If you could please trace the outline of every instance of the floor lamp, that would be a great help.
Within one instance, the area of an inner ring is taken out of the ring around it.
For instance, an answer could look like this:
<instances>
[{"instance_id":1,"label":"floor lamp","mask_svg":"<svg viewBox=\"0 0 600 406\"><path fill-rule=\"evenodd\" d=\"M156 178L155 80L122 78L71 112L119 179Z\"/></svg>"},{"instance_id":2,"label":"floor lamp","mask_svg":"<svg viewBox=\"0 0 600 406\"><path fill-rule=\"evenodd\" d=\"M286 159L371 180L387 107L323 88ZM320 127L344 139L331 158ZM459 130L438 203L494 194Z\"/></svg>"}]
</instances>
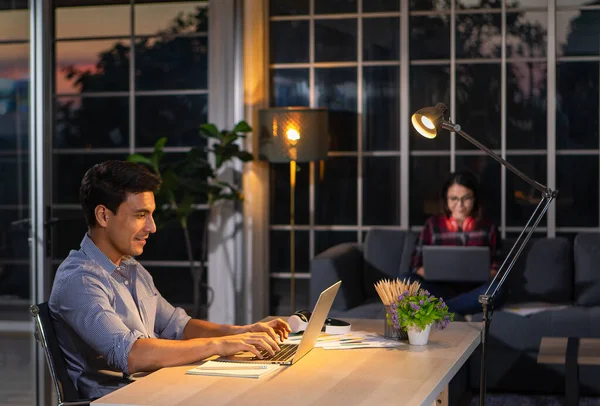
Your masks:
<instances>
[{"instance_id":1,"label":"floor lamp","mask_svg":"<svg viewBox=\"0 0 600 406\"><path fill-rule=\"evenodd\" d=\"M512 247L506 258L484 294L479 296L478 300L483 306L483 321L480 384L480 405L485 405L486 399L486 350L490 323L493 312L494 299L507 277L541 219L545 214L553 199L557 197L558 191L549 188L535 181L466 133L461 130L461 126L444 118L448 108L443 104L439 103L434 107L427 107L419 110L413 114L411 120L414 127L422 136L430 139L435 138L439 129L444 129L458 134L477 147L541 193L542 198Z\"/></svg>"},{"instance_id":2,"label":"floor lamp","mask_svg":"<svg viewBox=\"0 0 600 406\"><path fill-rule=\"evenodd\" d=\"M260 157L274 163L289 163L290 169L290 298L291 312L295 312L295 194L297 162L321 161L327 159L328 147L328 114L327 109L321 108L292 107L262 109L259 114L260 128Z\"/></svg>"}]
</instances>

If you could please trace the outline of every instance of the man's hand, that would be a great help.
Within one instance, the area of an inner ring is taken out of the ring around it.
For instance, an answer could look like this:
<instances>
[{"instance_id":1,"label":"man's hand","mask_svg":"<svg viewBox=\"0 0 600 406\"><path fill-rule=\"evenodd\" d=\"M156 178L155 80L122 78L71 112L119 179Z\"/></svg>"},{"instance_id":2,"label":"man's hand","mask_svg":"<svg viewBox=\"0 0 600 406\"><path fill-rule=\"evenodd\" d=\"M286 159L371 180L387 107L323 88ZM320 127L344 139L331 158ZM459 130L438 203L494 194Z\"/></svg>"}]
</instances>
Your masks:
<instances>
[{"instance_id":1,"label":"man's hand","mask_svg":"<svg viewBox=\"0 0 600 406\"><path fill-rule=\"evenodd\" d=\"M279 318L266 322L259 322L249 325L245 326L247 332L264 332L270 336L273 340L277 341L278 339L281 341L287 339L288 335L291 331L289 324L283 320Z\"/></svg>"},{"instance_id":2,"label":"man's hand","mask_svg":"<svg viewBox=\"0 0 600 406\"><path fill-rule=\"evenodd\" d=\"M242 351L247 351L252 353L259 358L262 358L259 349L262 348L272 355L280 349L275 340L266 333L264 332L249 332L241 334L213 338L216 346L216 354L222 356L234 355L235 354Z\"/></svg>"},{"instance_id":3,"label":"man's hand","mask_svg":"<svg viewBox=\"0 0 600 406\"><path fill-rule=\"evenodd\" d=\"M424 267L420 267L416 270L416 274L422 277L426 276L424 274Z\"/></svg>"}]
</instances>

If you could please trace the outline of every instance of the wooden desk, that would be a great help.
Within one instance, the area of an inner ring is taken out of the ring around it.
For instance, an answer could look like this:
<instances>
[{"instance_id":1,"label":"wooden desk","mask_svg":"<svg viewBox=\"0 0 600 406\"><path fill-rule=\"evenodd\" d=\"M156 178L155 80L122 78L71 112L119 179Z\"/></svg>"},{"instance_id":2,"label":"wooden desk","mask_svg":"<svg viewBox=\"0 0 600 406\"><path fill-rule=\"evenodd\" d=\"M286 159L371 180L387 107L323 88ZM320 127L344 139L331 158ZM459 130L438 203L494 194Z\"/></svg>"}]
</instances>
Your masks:
<instances>
[{"instance_id":1,"label":"wooden desk","mask_svg":"<svg viewBox=\"0 0 600 406\"><path fill-rule=\"evenodd\" d=\"M480 342L480 324L456 322L443 331L432 330L429 343L422 347L403 345L397 348L334 350L314 349L294 365L282 367L279 371L258 379L213 377L184 375L192 366L164 368L93 402L94 406L137 405L151 406L158 405L226 405L263 406L267 404L290 406L295 405L431 405L470 356ZM383 333L383 320L350 320L353 329Z\"/></svg>"}]
</instances>

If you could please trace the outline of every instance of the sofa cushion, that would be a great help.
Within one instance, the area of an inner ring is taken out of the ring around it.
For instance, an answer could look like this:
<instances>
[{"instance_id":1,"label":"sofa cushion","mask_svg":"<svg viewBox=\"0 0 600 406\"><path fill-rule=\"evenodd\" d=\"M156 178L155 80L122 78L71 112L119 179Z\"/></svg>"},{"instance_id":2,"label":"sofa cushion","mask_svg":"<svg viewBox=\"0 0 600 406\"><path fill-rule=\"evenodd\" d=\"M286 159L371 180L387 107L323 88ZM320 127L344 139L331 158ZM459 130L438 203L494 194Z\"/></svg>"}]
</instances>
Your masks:
<instances>
[{"instance_id":1,"label":"sofa cushion","mask_svg":"<svg viewBox=\"0 0 600 406\"><path fill-rule=\"evenodd\" d=\"M544 238L534 241L527 255L526 267L524 273L524 283L523 288L528 301L541 301L553 303L558 303L571 302L573 299L573 266L571 252L571 245L567 239L562 237Z\"/></svg>"},{"instance_id":2,"label":"sofa cushion","mask_svg":"<svg viewBox=\"0 0 600 406\"><path fill-rule=\"evenodd\" d=\"M596 306L600 305L600 233L579 233L574 240L574 258L575 300L576 304L582 306Z\"/></svg>"},{"instance_id":3,"label":"sofa cushion","mask_svg":"<svg viewBox=\"0 0 600 406\"><path fill-rule=\"evenodd\" d=\"M367 233L364 245L364 250L365 270L364 274L365 292L367 296L373 298L378 296L374 288L374 283L384 278L395 278L410 271L410 263L415 237L413 233L409 231L372 229Z\"/></svg>"}]
</instances>

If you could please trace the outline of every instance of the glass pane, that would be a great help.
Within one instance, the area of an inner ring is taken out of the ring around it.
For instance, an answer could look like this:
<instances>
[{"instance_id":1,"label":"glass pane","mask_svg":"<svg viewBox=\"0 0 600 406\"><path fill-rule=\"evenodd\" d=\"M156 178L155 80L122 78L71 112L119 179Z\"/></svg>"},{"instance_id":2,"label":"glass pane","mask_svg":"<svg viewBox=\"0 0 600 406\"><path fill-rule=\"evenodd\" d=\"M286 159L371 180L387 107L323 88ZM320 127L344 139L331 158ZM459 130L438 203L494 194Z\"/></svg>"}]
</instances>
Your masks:
<instances>
[{"instance_id":1,"label":"glass pane","mask_svg":"<svg viewBox=\"0 0 600 406\"><path fill-rule=\"evenodd\" d=\"M410 156L410 187L409 194L410 206L409 221L411 226L422 226L428 218L441 213L442 209L440 197L443 184L446 180L450 172L450 160L449 156L438 156L424 157Z\"/></svg>"},{"instance_id":2,"label":"glass pane","mask_svg":"<svg viewBox=\"0 0 600 406\"><path fill-rule=\"evenodd\" d=\"M98 163L108 160L124 160L128 154L97 154L91 153L87 154L57 154L55 153L53 157L53 203L58 204L75 204L79 205L79 190L83 176L89 168Z\"/></svg>"},{"instance_id":3,"label":"glass pane","mask_svg":"<svg viewBox=\"0 0 600 406\"><path fill-rule=\"evenodd\" d=\"M527 183L511 172L507 170L506 173L507 200L506 211L506 222L507 226L513 226L524 227L541 198L540 193ZM514 165L521 171L536 181L542 184L547 184L547 155L541 156L508 156L507 161ZM545 226L547 222L546 216L540 220L540 226ZM562 191L560 196L562 199Z\"/></svg>"},{"instance_id":4,"label":"glass pane","mask_svg":"<svg viewBox=\"0 0 600 406\"><path fill-rule=\"evenodd\" d=\"M187 266L177 266L177 267L145 265L142 258L141 262L152 276L157 289L168 302L175 306L181 307L188 311L188 314L192 314L193 308L193 283L190 270ZM206 303L206 294L201 291L201 303ZM149 251L146 247L145 251ZM176 279L176 283L172 282ZM205 273L204 278L207 278Z\"/></svg>"},{"instance_id":5,"label":"glass pane","mask_svg":"<svg viewBox=\"0 0 600 406\"><path fill-rule=\"evenodd\" d=\"M450 69L449 65L443 65L439 66L410 66L410 110L409 115L406 119L410 121L410 117L415 112L420 109L433 106L440 102L450 107ZM450 146L450 136L446 135L437 137L433 139L427 139L421 136L411 124L410 129L410 147L414 150L449 150Z\"/></svg>"},{"instance_id":6,"label":"glass pane","mask_svg":"<svg viewBox=\"0 0 600 406\"><path fill-rule=\"evenodd\" d=\"M28 89L29 65L29 44L0 44L0 114L6 114L2 112L15 109L14 103L18 95L21 105L24 109L26 105L22 102L28 100L28 93L22 89ZM13 101L8 103L8 94L12 94ZM12 103L12 107L8 104Z\"/></svg>"},{"instance_id":7,"label":"glass pane","mask_svg":"<svg viewBox=\"0 0 600 406\"><path fill-rule=\"evenodd\" d=\"M167 223L161 222L157 219L157 232L149 237L144 252L139 258L140 261L158 260L163 261L185 261L189 258L185 245L183 230L178 221L172 221ZM188 228L193 248L192 253L194 260L199 261L202 254L201 249L206 216L206 210L196 210L191 213L188 219Z\"/></svg>"},{"instance_id":8,"label":"glass pane","mask_svg":"<svg viewBox=\"0 0 600 406\"><path fill-rule=\"evenodd\" d=\"M315 178L316 182L315 187L315 220L316 224L325 225L357 225L357 158L353 157L337 157L330 158L325 162L323 170Z\"/></svg>"},{"instance_id":9,"label":"glass pane","mask_svg":"<svg viewBox=\"0 0 600 406\"><path fill-rule=\"evenodd\" d=\"M469 14L456 16L456 58L499 58L501 53L501 15L496 13L494 14Z\"/></svg>"},{"instance_id":10,"label":"glass pane","mask_svg":"<svg viewBox=\"0 0 600 406\"><path fill-rule=\"evenodd\" d=\"M400 123L399 115L400 107L400 88L399 67L395 66L384 67L363 67L363 150L400 150L400 143L399 129Z\"/></svg>"},{"instance_id":11,"label":"glass pane","mask_svg":"<svg viewBox=\"0 0 600 406\"><path fill-rule=\"evenodd\" d=\"M315 68L315 90L317 102L317 107L327 107L329 110L330 142L330 150L335 151L356 151L357 145L357 85L356 68Z\"/></svg>"},{"instance_id":12,"label":"glass pane","mask_svg":"<svg viewBox=\"0 0 600 406\"><path fill-rule=\"evenodd\" d=\"M400 197L400 157L369 157L364 159L363 176L363 224L368 225L399 225L401 212Z\"/></svg>"},{"instance_id":13,"label":"glass pane","mask_svg":"<svg viewBox=\"0 0 600 406\"><path fill-rule=\"evenodd\" d=\"M270 23L269 36L270 63L296 63L309 62L309 25L308 21L300 21L295 20L291 21L274 21Z\"/></svg>"},{"instance_id":14,"label":"glass pane","mask_svg":"<svg viewBox=\"0 0 600 406\"><path fill-rule=\"evenodd\" d=\"M376 12L395 11L399 11L400 5L400 1L396 0L370 0L363 3L363 12Z\"/></svg>"},{"instance_id":15,"label":"glass pane","mask_svg":"<svg viewBox=\"0 0 600 406\"><path fill-rule=\"evenodd\" d=\"M290 262L290 230L270 230L270 273L290 272L291 265ZM303 231L295 230L294 234L295 244L295 273L309 273L309 231Z\"/></svg>"},{"instance_id":16,"label":"glass pane","mask_svg":"<svg viewBox=\"0 0 600 406\"><path fill-rule=\"evenodd\" d=\"M131 34L130 13L130 7L127 5L108 5L106 6L66 7L59 8L55 8L55 18L56 38L90 37L101 36L127 36Z\"/></svg>"},{"instance_id":17,"label":"glass pane","mask_svg":"<svg viewBox=\"0 0 600 406\"><path fill-rule=\"evenodd\" d=\"M450 10L450 0L409 0L409 9L412 11L435 11Z\"/></svg>"},{"instance_id":18,"label":"glass pane","mask_svg":"<svg viewBox=\"0 0 600 406\"><path fill-rule=\"evenodd\" d=\"M56 259L61 259L66 258L71 250L78 249L84 236L87 231L87 227L84 215L82 209L61 209L53 208L52 214L58 221L52 228L52 256ZM77 187L77 192L80 190ZM79 180L81 184L81 177Z\"/></svg>"},{"instance_id":19,"label":"glass pane","mask_svg":"<svg viewBox=\"0 0 600 406\"><path fill-rule=\"evenodd\" d=\"M315 14L324 14L347 13L353 13L357 12L357 0L319 0L314 3L315 10Z\"/></svg>"},{"instance_id":20,"label":"glass pane","mask_svg":"<svg viewBox=\"0 0 600 406\"><path fill-rule=\"evenodd\" d=\"M600 27L600 10L561 11L556 13L556 37L557 55L562 56L596 56L600 55L600 36L598 33L598 27Z\"/></svg>"},{"instance_id":21,"label":"glass pane","mask_svg":"<svg viewBox=\"0 0 600 406\"><path fill-rule=\"evenodd\" d=\"M134 6L134 12L135 20L134 31L135 35L153 35L162 33L167 34L179 33L202 32L208 31L208 14L206 4L201 2L172 2L161 4L139 4Z\"/></svg>"},{"instance_id":22,"label":"glass pane","mask_svg":"<svg viewBox=\"0 0 600 406\"><path fill-rule=\"evenodd\" d=\"M333 247L339 244L350 242L355 244L357 241L357 232L353 231L315 231L315 256L323 252L329 248Z\"/></svg>"},{"instance_id":23,"label":"glass pane","mask_svg":"<svg viewBox=\"0 0 600 406\"><path fill-rule=\"evenodd\" d=\"M269 306L270 310L269 314L281 316L286 320L295 310L310 309L309 305L309 279L295 279L295 309L291 310L290 297L290 281L287 279L271 278L270 283L270 301Z\"/></svg>"},{"instance_id":24,"label":"glass pane","mask_svg":"<svg viewBox=\"0 0 600 406\"><path fill-rule=\"evenodd\" d=\"M130 42L126 40L113 41L108 40L92 41L57 42L55 47L56 53L56 90L58 94L65 93L122 91L129 90L129 72Z\"/></svg>"},{"instance_id":25,"label":"glass pane","mask_svg":"<svg viewBox=\"0 0 600 406\"><path fill-rule=\"evenodd\" d=\"M24 154L20 154L16 152L8 152L11 148L2 148L2 151L7 153L6 155L0 155L0 173L2 173L2 182L0 182L0 204L11 205L19 205L21 206L28 205L28 200L29 191L27 187L29 168L29 156ZM29 216L29 213L23 213L23 215Z\"/></svg>"},{"instance_id":26,"label":"glass pane","mask_svg":"<svg viewBox=\"0 0 600 406\"><path fill-rule=\"evenodd\" d=\"M295 15L305 15L309 14L309 0L269 0L270 14L272 16Z\"/></svg>"},{"instance_id":27,"label":"glass pane","mask_svg":"<svg viewBox=\"0 0 600 406\"><path fill-rule=\"evenodd\" d=\"M30 22L30 18L28 10L2 10L0 13L0 41L17 40L28 40L29 36Z\"/></svg>"},{"instance_id":28,"label":"glass pane","mask_svg":"<svg viewBox=\"0 0 600 406\"><path fill-rule=\"evenodd\" d=\"M499 163L486 155L468 156L456 156L456 171L468 171L474 174L479 182L480 202L484 215L494 221L498 227L501 222L501 167Z\"/></svg>"},{"instance_id":29,"label":"glass pane","mask_svg":"<svg viewBox=\"0 0 600 406\"><path fill-rule=\"evenodd\" d=\"M556 88L557 92L556 115L556 144L558 149L577 149L590 148L595 149L599 148L598 133L598 119L599 103L598 99L599 85L599 62L562 62L557 64L557 83Z\"/></svg>"},{"instance_id":30,"label":"glass pane","mask_svg":"<svg viewBox=\"0 0 600 406\"><path fill-rule=\"evenodd\" d=\"M270 223L273 225L290 225L290 165L278 163L276 164L270 164ZM309 223L309 183L310 167L309 163L297 163L297 167L295 193L295 223L303 225Z\"/></svg>"},{"instance_id":31,"label":"glass pane","mask_svg":"<svg viewBox=\"0 0 600 406\"><path fill-rule=\"evenodd\" d=\"M31 333L0 333L0 349L2 347L0 367L0 377L2 380L2 388L0 392L0 405L7 406L27 406L35 404L36 394L35 389L36 385L33 384L35 356L32 350L36 344ZM27 306L25 306L28 317L28 322L31 318ZM28 274L28 269L24 271Z\"/></svg>"},{"instance_id":32,"label":"glass pane","mask_svg":"<svg viewBox=\"0 0 600 406\"><path fill-rule=\"evenodd\" d=\"M446 14L441 16L410 16L410 59L450 59L450 21Z\"/></svg>"},{"instance_id":33,"label":"glass pane","mask_svg":"<svg viewBox=\"0 0 600 406\"><path fill-rule=\"evenodd\" d=\"M135 62L136 78L136 90L169 90L192 89L207 89L208 75L208 37L161 37L154 39L144 39L136 42L136 58Z\"/></svg>"},{"instance_id":34,"label":"glass pane","mask_svg":"<svg viewBox=\"0 0 600 406\"><path fill-rule=\"evenodd\" d=\"M315 20L314 24L315 28L315 62L338 61L357 61L357 19L336 19L334 20Z\"/></svg>"},{"instance_id":35,"label":"glass pane","mask_svg":"<svg viewBox=\"0 0 600 406\"><path fill-rule=\"evenodd\" d=\"M517 13L507 13L507 24L507 57L545 57L547 44L547 12L519 12Z\"/></svg>"},{"instance_id":36,"label":"glass pane","mask_svg":"<svg viewBox=\"0 0 600 406\"><path fill-rule=\"evenodd\" d=\"M129 145L129 101L127 97L94 98L88 97L84 98L78 97L58 97L56 103L56 123L54 148L90 148L125 147Z\"/></svg>"},{"instance_id":37,"label":"glass pane","mask_svg":"<svg viewBox=\"0 0 600 406\"><path fill-rule=\"evenodd\" d=\"M507 8L547 8L548 4L547 0L515 0L511 1L506 1ZM555 3L559 4L561 0L559 0ZM567 1L573 1L569 0Z\"/></svg>"},{"instance_id":38,"label":"glass pane","mask_svg":"<svg viewBox=\"0 0 600 406\"><path fill-rule=\"evenodd\" d=\"M599 195L599 167L598 156L556 156L557 166L556 170L557 188L560 192L559 197L554 203L556 207L556 221L558 227L598 227L599 223L598 213Z\"/></svg>"},{"instance_id":39,"label":"glass pane","mask_svg":"<svg viewBox=\"0 0 600 406\"><path fill-rule=\"evenodd\" d=\"M501 8L502 0L457 0L457 9L480 9Z\"/></svg>"},{"instance_id":40,"label":"glass pane","mask_svg":"<svg viewBox=\"0 0 600 406\"><path fill-rule=\"evenodd\" d=\"M460 124L464 130L489 148L500 148L500 109L501 77L499 64L476 64L471 65L457 65L456 72L457 91L456 89L457 109L456 122ZM456 144L456 149L477 149L468 141L457 135Z\"/></svg>"},{"instance_id":41,"label":"glass pane","mask_svg":"<svg viewBox=\"0 0 600 406\"><path fill-rule=\"evenodd\" d=\"M136 97L136 147L152 147L158 139L164 136L168 136L167 147L180 146L193 146L201 144L202 139L198 134L199 125L207 122L208 106L207 95L178 95L174 96L142 96Z\"/></svg>"},{"instance_id":42,"label":"glass pane","mask_svg":"<svg viewBox=\"0 0 600 406\"><path fill-rule=\"evenodd\" d=\"M547 120L546 116L547 96L546 86L547 80L545 63L518 62L518 63L507 63L507 83L506 110L507 118L506 143L508 149L545 149L547 145Z\"/></svg>"},{"instance_id":43,"label":"glass pane","mask_svg":"<svg viewBox=\"0 0 600 406\"><path fill-rule=\"evenodd\" d=\"M376 60L395 60L399 59L400 41L400 26L398 16L391 18L363 18L363 60L369 61Z\"/></svg>"},{"instance_id":44,"label":"glass pane","mask_svg":"<svg viewBox=\"0 0 600 406\"><path fill-rule=\"evenodd\" d=\"M270 99L270 105L275 107L294 106L309 106L309 99L310 95L309 86L309 69L271 69L271 79L270 88L271 92Z\"/></svg>"},{"instance_id":45,"label":"glass pane","mask_svg":"<svg viewBox=\"0 0 600 406\"><path fill-rule=\"evenodd\" d=\"M557 7L574 7L585 6L593 4L588 0L556 0L556 3Z\"/></svg>"}]
</instances>

